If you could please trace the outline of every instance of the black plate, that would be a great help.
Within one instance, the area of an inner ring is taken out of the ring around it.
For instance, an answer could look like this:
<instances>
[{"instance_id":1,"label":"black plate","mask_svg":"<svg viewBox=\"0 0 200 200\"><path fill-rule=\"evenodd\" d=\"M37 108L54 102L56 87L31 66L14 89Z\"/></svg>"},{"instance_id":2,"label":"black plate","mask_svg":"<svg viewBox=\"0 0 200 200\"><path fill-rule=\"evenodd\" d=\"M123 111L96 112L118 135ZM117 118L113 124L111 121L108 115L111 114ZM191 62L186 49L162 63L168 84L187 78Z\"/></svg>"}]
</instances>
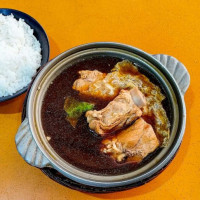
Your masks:
<instances>
[{"instance_id":1,"label":"black plate","mask_svg":"<svg viewBox=\"0 0 200 200\"><path fill-rule=\"evenodd\" d=\"M45 167L47 168L40 169L43 173L51 179L60 184L66 187L83 192L94 193L109 193L122 191L138 187L143 185L147 183L159 175L171 162L174 158L179 149L179 147L177 150L171 158L162 169L161 169L156 173L146 179L143 180L133 184L122 186L106 188L97 187L81 184L70 179L66 177L60 173L57 170L50 168ZM32 82L30 85L24 101L22 113L22 119L21 117L22 123L26 116L26 110L27 100L32 83L33 84L35 77L36 79L37 74L36 74L32 81Z\"/></svg>"},{"instance_id":2,"label":"black plate","mask_svg":"<svg viewBox=\"0 0 200 200\"><path fill-rule=\"evenodd\" d=\"M5 16L12 14L13 14L14 18L18 19L21 18L34 30L34 35L39 41L41 45L41 56L42 54L41 66L47 63L49 59L49 54L50 50L49 47L49 43L48 38L44 30L40 24L33 18L27 14L17 10L4 8L0 8L0 14L2 14ZM27 86L18 91L12 95L6 96L4 97L0 97L0 102L6 101L14 98L26 92L28 88L28 84Z\"/></svg>"}]
</instances>

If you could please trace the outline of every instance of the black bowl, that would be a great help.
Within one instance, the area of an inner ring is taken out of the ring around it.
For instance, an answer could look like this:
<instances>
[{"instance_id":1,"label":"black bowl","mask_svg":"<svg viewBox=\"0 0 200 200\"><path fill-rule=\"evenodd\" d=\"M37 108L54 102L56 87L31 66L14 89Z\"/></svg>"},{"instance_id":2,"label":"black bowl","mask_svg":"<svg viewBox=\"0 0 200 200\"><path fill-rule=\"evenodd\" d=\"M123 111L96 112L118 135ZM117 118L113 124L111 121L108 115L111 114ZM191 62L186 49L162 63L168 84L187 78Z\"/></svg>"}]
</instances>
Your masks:
<instances>
[{"instance_id":1,"label":"black bowl","mask_svg":"<svg viewBox=\"0 0 200 200\"><path fill-rule=\"evenodd\" d=\"M41 45L41 56L42 54L41 66L47 63L49 59L49 53L50 51L48 38L44 30L40 24L33 18L27 14L17 10L4 8L0 8L0 14L2 14L5 16L13 14L14 18L15 18L18 20L19 18L24 19L24 20L34 31L34 35L40 43ZM6 101L14 98L26 92L28 88L29 84L28 85L18 91L12 95L4 96L5 97L0 97L0 102Z\"/></svg>"}]
</instances>

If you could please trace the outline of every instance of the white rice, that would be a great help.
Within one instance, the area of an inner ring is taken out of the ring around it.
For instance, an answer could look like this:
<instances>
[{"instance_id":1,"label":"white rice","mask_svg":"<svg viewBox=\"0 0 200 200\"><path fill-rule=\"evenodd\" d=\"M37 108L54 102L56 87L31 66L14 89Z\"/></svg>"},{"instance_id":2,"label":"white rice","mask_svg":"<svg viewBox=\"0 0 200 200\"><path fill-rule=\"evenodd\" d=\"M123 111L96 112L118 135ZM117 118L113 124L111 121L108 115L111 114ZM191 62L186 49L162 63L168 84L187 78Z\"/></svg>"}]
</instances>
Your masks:
<instances>
[{"instance_id":1,"label":"white rice","mask_svg":"<svg viewBox=\"0 0 200 200\"><path fill-rule=\"evenodd\" d=\"M40 44L33 34L33 29L29 28L31 27L25 23L23 19L16 20L13 16L14 15L4 16L0 13L0 97L11 95L29 84L38 67L40 67L42 55L41 57L41 49Z\"/></svg>"}]
</instances>

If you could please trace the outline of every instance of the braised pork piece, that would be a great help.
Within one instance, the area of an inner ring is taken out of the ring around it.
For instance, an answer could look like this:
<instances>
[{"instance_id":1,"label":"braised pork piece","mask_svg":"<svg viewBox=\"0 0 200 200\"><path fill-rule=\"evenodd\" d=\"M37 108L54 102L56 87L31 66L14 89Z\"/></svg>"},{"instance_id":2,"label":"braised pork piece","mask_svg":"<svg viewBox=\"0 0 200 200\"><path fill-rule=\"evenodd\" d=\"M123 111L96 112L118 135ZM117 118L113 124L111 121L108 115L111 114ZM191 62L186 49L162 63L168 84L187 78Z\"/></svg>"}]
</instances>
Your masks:
<instances>
[{"instance_id":1,"label":"braised pork piece","mask_svg":"<svg viewBox=\"0 0 200 200\"><path fill-rule=\"evenodd\" d=\"M125 158L128 161L141 162L143 158L144 158L150 153L154 151L159 145L159 140L158 140L154 131L151 125L147 123L141 118L137 119L134 124L123 130L118 134L115 136L111 138L103 140L102 142L105 146L102 149L103 152L110 155L116 160L119 162L123 161Z\"/></svg>"},{"instance_id":2,"label":"braised pork piece","mask_svg":"<svg viewBox=\"0 0 200 200\"><path fill-rule=\"evenodd\" d=\"M90 89L93 84L99 81L100 82L105 78L106 74L98 71L96 70L92 71L86 70L82 70L78 72L80 74L80 78L74 82L73 87L73 89L80 91L84 94L86 94L90 95L91 91L91 89Z\"/></svg>"},{"instance_id":3,"label":"braised pork piece","mask_svg":"<svg viewBox=\"0 0 200 200\"><path fill-rule=\"evenodd\" d=\"M103 109L99 111L95 110L88 111L86 114L87 120L91 129L95 130L95 132L101 135L105 135L106 134L117 130L131 123L135 120L142 115L142 110L141 112L140 107L142 107L146 105L146 101L144 97L140 91L136 88L130 90L121 90L118 96L113 100Z\"/></svg>"},{"instance_id":4,"label":"braised pork piece","mask_svg":"<svg viewBox=\"0 0 200 200\"><path fill-rule=\"evenodd\" d=\"M42 107L42 123L44 131L49 143L59 156L71 164L81 169L92 173L113 175L122 174L132 171L144 165L156 155L160 151L158 147L167 145L169 134L169 121L162 103L165 98L160 89L145 76L139 72L137 68L129 61L123 61L118 58L106 56L100 56L81 61L71 66L58 75L49 87L46 92Z\"/></svg>"},{"instance_id":5,"label":"braised pork piece","mask_svg":"<svg viewBox=\"0 0 200 200\"><path fill-rule=\"evenodd\" d=\"M73 88L81 93L87 95L91 97L95 97L101 99L107 99L111 100L118 95L118 94L121 89L130 88L134 87L134 85L131 79L132 79L131 73L136 74L138 72L136 67L132 65L129 61L125 60L121 62L118 62L112 70L112 72L106 74L100 72L96 70L92 71L86 70L79 71L80 77L80 78L75 81L73 85ZM121 73L123 68L125 73ZM130 74L126 72L130 71Z\"/></svg>"}]
</instances>

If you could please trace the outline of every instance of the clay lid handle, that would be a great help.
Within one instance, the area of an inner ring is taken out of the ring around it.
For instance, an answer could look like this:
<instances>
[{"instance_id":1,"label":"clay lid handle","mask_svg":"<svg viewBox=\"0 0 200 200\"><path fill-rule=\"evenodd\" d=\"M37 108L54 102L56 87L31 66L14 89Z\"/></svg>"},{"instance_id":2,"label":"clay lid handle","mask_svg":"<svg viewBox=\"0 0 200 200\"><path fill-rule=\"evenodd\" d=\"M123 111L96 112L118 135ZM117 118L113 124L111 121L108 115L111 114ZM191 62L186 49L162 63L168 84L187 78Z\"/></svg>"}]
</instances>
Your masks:
<instances>
[{"instance_id":1,"label":"clay lid handle","mask_svg":"<svg viewBox=\"0 0 200 200\"><path fill-rule=\"evenodd\" d=\"M179 61L175 58L174 57L163 54L156 54L152 56L155 58L165 66L171 74L175 80L181 91L182 95L184 95L188 88L190 84L190 77L189 73L184 65Z\"/></svg>"},{"instance_id":2,"label":"clay lid handle","mask_svg":"<svg viewBox=\"0 0 200 200\"><path fill-rule=\"evenodd\" d=\"M39 168L50 167L51 167L51 165L50 161L46 158L38 147L32 135L29 124L28 119L29 118L25 118L25 119L20 126L17 133L15 137L15 141L17 149L19 153L26 162L31 165Z\"/></svg>"}]
</instances>

